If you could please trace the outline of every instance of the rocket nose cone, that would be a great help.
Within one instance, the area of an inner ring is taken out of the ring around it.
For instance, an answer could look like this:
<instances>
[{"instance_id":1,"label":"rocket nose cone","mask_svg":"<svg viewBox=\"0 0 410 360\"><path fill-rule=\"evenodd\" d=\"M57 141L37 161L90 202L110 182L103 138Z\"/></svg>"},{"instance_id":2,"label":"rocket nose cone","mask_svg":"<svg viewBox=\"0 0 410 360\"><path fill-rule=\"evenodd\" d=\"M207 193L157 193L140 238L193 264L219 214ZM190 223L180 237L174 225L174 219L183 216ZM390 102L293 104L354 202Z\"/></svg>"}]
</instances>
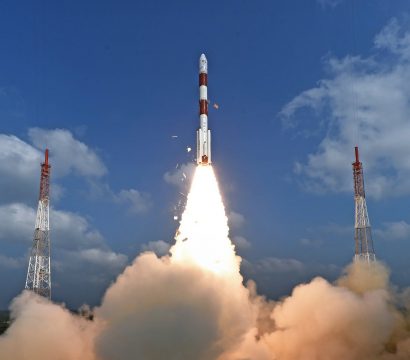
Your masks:
<instances>
[{"instance_id":1,"label":"rocket nose cone","mask_svg":"<svg viewBox=\"0 0 410 360\"><path fill-rule=\"evenodd\" d=\"M207 60L205 54L201 54L199 61L199 72L202 73L207 73Z\"/></svg>"}]
</instances>

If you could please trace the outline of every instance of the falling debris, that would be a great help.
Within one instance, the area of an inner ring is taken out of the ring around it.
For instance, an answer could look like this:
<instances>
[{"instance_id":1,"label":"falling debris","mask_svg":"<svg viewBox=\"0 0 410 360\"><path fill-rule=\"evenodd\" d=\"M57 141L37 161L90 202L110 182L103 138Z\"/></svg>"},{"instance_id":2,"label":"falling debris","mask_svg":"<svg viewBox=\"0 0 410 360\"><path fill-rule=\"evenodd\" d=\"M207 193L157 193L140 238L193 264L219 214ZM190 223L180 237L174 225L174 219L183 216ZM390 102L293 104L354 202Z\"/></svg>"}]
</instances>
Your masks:
<instances>
[{"instance_id":1,"label":"falling debris","mask_svg":"<svg viewBox=\"0 0 410 360\"><path fill-rule=\"evenodd\" d=\"M191 147L187 147L186 149L188 153L191 152L192 148Z\"/></svg>"},{"instance_id":2,"label":"falling debris","mask_svg":"<svg viewBox=\"0 0 410 360\"><path fill-rule=\"evenodd\" d=\"M173 217L176 222L178 220L178 216L175 216Z\"/></svg>"},{"instance_id":3,"label":"falling debris","mask_svg":"<svg viewBox=\"0 0 410 360\"><path fill-rule=\"evenodd\" d=\"M182 174L185 180L187 178L186 174L183 172Z\"/></svg>"},{"instance_id":4,"label":"falling debris","mask_svg":"<svg viewBox=\"0 0 410 360\"><path fill-rule=\"evenodd\" d=\"M214 103L213 106L217 111L219 109L219 105L216 103Z\"/></svg>"},{"instance_id":5,"label":"falling debris","mask_svg":"<svg viewBox=\"0 0 410 360\"><path fill-rule=\"evenodd\" d=\"M170 137L174 138L178 138L178 135L173 135Z\"/></svg>"}]
</instances>

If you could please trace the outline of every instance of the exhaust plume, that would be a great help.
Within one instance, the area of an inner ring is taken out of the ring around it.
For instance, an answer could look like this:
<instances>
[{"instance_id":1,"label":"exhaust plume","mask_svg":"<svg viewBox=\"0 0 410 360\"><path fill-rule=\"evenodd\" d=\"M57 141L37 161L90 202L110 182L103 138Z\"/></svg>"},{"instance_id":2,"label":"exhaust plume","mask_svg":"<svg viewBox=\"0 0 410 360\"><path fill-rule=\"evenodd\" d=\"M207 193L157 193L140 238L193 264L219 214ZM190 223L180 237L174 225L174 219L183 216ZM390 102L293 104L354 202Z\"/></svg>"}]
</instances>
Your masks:
<instances>
[{"instance_id":1,"label":"exhaust plume","mask_svg":"<svg viewBox=\"0 0 410 360\"><path fill-rule=\"evenodd\" d=\"M208 360L217 358L227 348L235 346L255 320L256 310L249 300L249 292L242 284L243 280L239 272L240 258L235 255L234 248L228 237L227 219L215 176L211 166L199 166L196 170L179 229L176 235L176 243L170 250L171 255L160 258L151 253L145 253L138 257L131 266L127 268L107 292L100 307L96 311L97 317L105 321L106 325L97 340L100 358L111 359L117 357L124 359L164 359L165 353L167 359L173 360L186 359Z\"/></svg>"}]
</instances>

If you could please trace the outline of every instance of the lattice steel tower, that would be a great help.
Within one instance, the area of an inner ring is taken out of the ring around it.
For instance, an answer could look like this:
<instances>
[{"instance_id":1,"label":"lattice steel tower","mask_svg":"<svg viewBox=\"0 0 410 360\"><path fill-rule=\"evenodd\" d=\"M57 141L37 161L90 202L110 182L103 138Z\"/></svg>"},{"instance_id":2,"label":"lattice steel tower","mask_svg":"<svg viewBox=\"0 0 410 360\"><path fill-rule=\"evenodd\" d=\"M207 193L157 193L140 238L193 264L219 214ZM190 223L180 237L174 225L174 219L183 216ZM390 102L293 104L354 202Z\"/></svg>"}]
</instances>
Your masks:
<instances>
[{"instance_id":1,"label":"lattice steel tower","mask_svg":"<svg viewBox=\"0 0 410 360\"><path fill-rule=\"evenodd\" d=\"M362 164L359 160L359 154L358 147L355 147L355 162L352 164L353 168L354 190L355 208L355 260L364 260L368 262L371 262L376 260L372 239L371 228L366 205L364 184L363 169Z\"/></svg>"},{"instance_id":2,"label":"lattice steel tower","mask_svg":"<svg viewBox=\"0 0 410 360\"><path fill-rule=\"evenodd\" d=\"M31 250L27 274L25 288L47 298L51 298L51 282L50 263L49 212L49 191L50 167L48 160L48 148L45 151L45 159L41 166L40 193L34 233L33 245Z\"/></svg>"}]
</instances>

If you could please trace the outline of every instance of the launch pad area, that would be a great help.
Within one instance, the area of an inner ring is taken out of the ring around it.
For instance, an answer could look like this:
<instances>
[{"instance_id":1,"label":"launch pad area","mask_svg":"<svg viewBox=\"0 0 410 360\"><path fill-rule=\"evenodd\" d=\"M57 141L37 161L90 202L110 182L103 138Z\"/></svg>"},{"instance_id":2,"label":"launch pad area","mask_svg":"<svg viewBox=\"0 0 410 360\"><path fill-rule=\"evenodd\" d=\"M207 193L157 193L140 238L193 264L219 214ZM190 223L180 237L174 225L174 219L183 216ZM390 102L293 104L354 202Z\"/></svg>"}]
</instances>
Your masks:
<instances>
[{"instance_id":1,"label":"launch pad area","mask_svg":"<svg viewBox=\"0 0 410 360\"><path fill-rule=\"evenodd\" d=\"M0 310L0 335L4 333L6 331L10 324L10 315L9 311L5 310Z\"/></svg>"}]
</instances>

